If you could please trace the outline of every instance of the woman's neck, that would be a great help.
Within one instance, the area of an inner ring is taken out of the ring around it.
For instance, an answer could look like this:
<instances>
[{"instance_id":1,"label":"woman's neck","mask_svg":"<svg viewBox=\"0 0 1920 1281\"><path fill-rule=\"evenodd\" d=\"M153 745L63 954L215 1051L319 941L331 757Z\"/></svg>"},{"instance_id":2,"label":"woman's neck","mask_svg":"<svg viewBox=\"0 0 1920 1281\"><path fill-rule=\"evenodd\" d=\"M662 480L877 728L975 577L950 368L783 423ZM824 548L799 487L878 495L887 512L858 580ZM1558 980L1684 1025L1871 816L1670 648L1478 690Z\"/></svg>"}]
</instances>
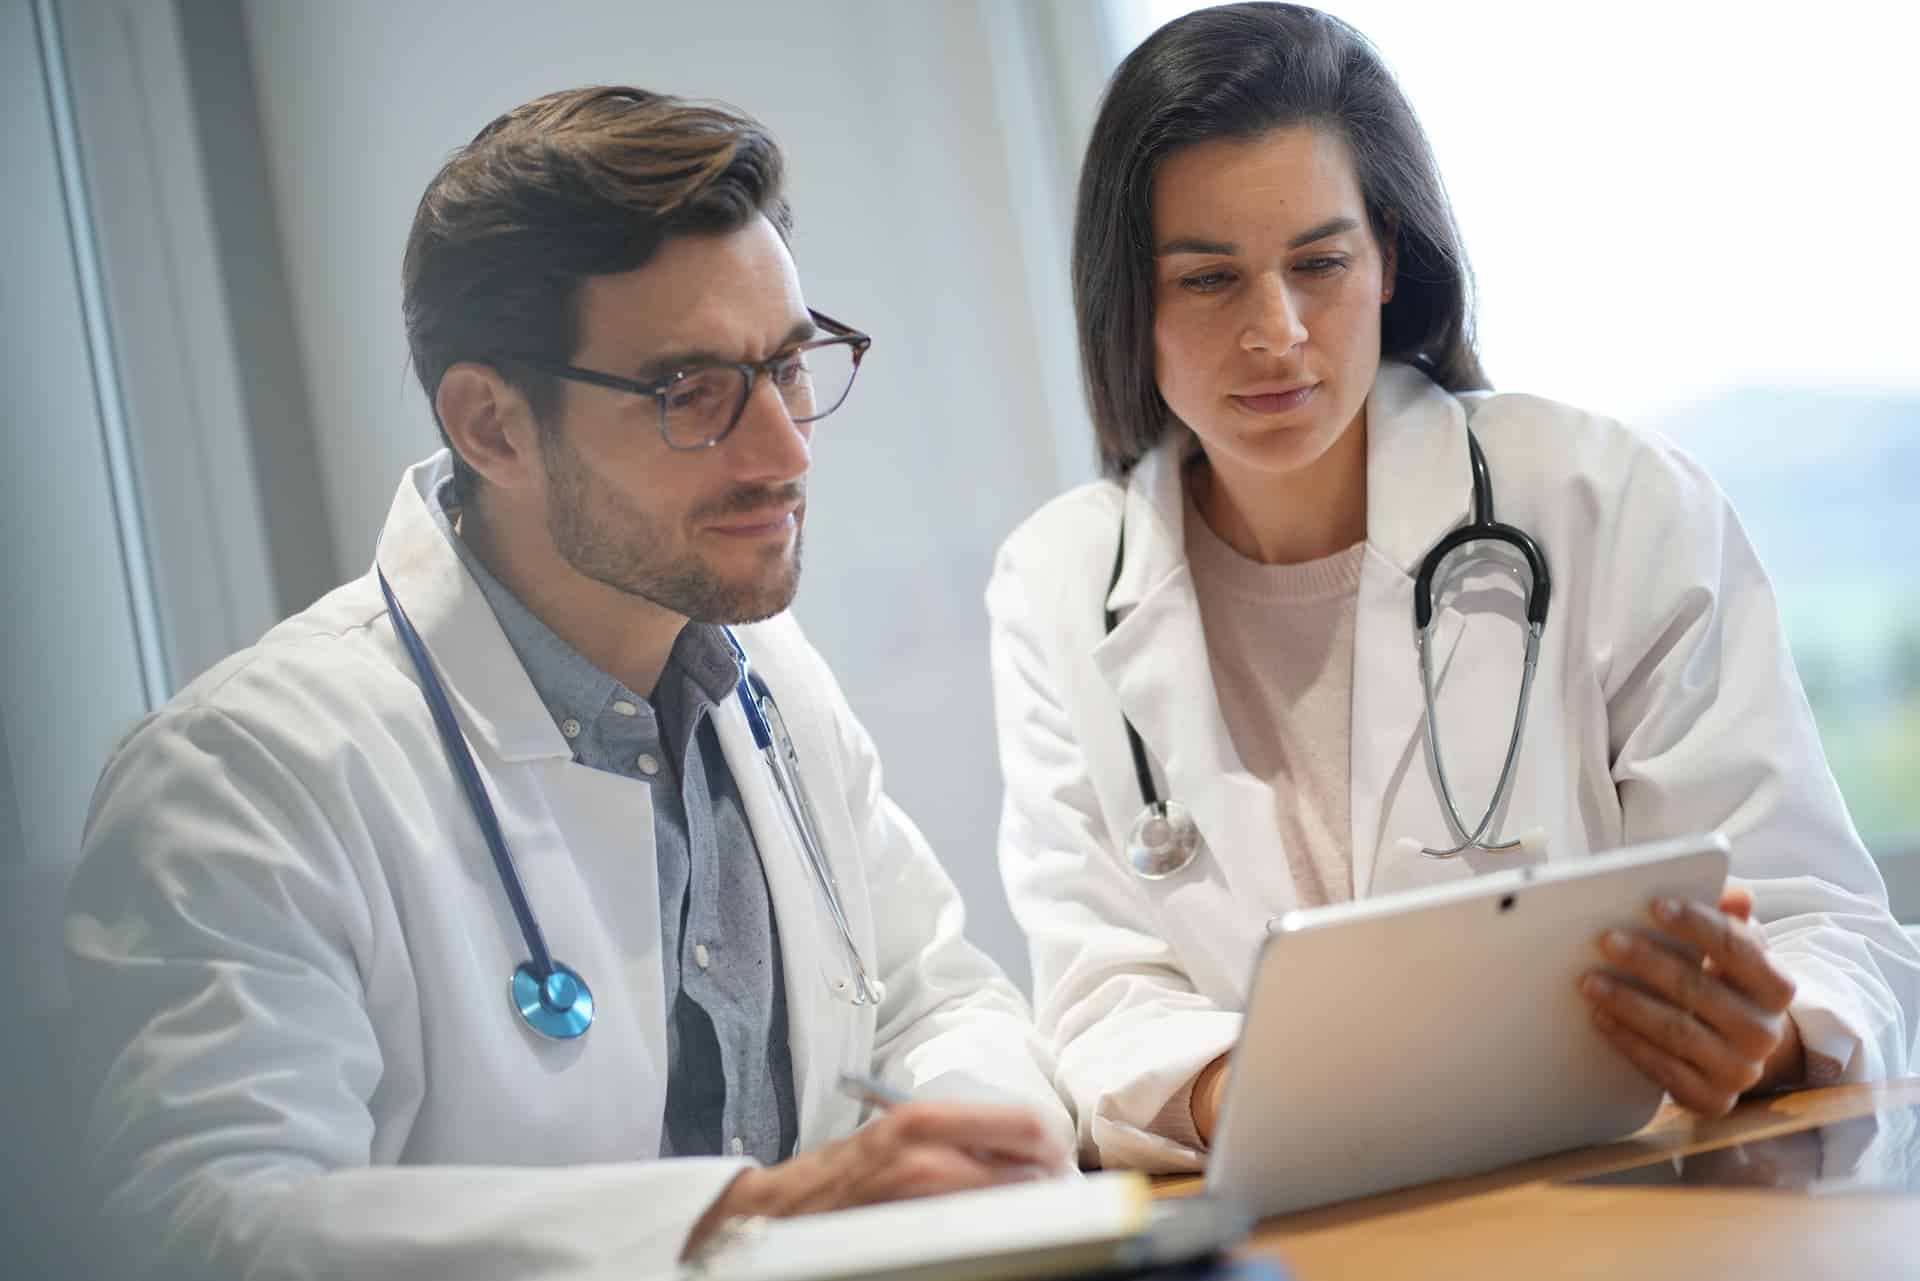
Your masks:
<instances>
[{"instance_id":1,"label":"woman's neck","mask_svg":"<svg viewBox=\"0 0 1920 1281\"><path fill-rule=\"evenodd\" d=\"M1245 558L1264 564L1298 564L1322 559L1364 540L1367 532L1367 433L1364 412L1317 461L1298 471L1275 475L1219 466L1210 459L1198 463L1189 470L1190 493L1201 516L1218 537Z\"/></svg>"}]
</instances>

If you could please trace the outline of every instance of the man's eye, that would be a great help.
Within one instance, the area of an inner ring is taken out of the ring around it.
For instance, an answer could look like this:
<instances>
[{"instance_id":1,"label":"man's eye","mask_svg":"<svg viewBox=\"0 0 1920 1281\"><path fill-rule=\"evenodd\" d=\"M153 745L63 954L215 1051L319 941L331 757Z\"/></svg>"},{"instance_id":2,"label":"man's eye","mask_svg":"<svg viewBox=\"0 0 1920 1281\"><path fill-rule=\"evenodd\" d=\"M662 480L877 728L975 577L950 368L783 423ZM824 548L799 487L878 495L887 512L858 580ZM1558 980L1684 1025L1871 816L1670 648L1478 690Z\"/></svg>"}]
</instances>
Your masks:
<instances>
[{"instance_id":1,"label":"man's eye","mask_svg":"<svg viewBox=\"0 0 1920 1281\"><path fill-rule=\"evenodd\" d=\"M692 379L675 385L667 391L667 404L670 411L677 412L698 410L710 404L716 395L713 387L704 380Z\"/></svg>"},{"instance_id":2,"label":"man's eye","mask_svg":"<svg viewBox=\"0 0 1920 1281\"><path fill-rule=\"evenodd\" d=\"M794 352L780 361L774 368L772 375L777 385L784 387L796 386L805 381L808 371L806 356L804 352Z\"/></svg>"}]
</instances>

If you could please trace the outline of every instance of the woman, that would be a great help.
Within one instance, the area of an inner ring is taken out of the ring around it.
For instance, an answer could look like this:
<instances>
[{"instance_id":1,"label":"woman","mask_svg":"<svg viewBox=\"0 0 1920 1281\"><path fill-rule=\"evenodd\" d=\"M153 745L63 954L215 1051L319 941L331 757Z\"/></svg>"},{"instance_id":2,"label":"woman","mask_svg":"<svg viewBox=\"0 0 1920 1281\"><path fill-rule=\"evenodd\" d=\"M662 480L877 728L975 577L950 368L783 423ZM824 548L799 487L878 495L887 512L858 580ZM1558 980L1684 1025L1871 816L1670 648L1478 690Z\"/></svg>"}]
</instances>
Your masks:
<instances>
[{"instance_id":1,"label":"woman","mask_svg":"<svg viewBox=\"0 0 1920 1281\"><path fill-rule=\"evenodd\" d=\"M1732 839L1734 884L1720 906L1698 905L1661 927L1702 943L1711 961L1690 968L1655 950L1593 956L1640 981L1581 989L1604 1037L1684 1105L1712 1116L1752 1089L1906 1073L1920 1004L1920 953L1889 917L1881 878L1852 828L1791 665L1768 585L1728 504L1692 462L1654 438L1536 397L1490 394L1472 341L1466 260L1424 134L1379 57L1358 33L1331 17L1292 5L1243 4L1195 13L1165 26L1122 63L1108 89L1084 163L1074 234L1074 285L1083 363L1107 479L1054 500L1006 542L989 593L1000 744L1008 786L1001 855L1010 899L1032 942L1038 1012L1079 1119L1083 1156L1110 1165L1189 1169L1203 1160L1257 945L1275 913L1711 828ZM1473 515L1475 448L1483 453L1497 518L1530 534L1546 565L1531 576L1514 548L1453 563L1436 581L1429 652L1451 814L1434 772L1413 619L1417 577L1431 547ZM1526 642L1528 585L1545 598L1551 588L1517 761L1501 787ZM1156 796L1188 806L1201 844L1192 862L1135 819Z\"/></svg>"}]
</instances>

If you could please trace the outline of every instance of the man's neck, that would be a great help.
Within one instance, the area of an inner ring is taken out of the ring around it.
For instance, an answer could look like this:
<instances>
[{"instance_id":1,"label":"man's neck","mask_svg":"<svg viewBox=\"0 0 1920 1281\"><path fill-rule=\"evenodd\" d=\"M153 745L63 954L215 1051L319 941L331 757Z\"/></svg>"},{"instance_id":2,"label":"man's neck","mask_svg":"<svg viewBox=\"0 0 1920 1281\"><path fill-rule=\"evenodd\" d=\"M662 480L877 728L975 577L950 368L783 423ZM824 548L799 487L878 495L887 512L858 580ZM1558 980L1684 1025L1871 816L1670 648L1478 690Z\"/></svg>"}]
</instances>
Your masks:
<instances>
[{"instance_id":1,"label":"man's neck","mask_svg":"<svg viewBox=\"0 0 1920 1281\"><path fill-rule=\"evenodd\" d=\"M453 530L480 563L540 621L591 664L640 696L650 698L687 618L581 574L558 553L543 527L513 531L513 521L487 511L477 498L459 510Z\"/></svg>"}]
</instances>

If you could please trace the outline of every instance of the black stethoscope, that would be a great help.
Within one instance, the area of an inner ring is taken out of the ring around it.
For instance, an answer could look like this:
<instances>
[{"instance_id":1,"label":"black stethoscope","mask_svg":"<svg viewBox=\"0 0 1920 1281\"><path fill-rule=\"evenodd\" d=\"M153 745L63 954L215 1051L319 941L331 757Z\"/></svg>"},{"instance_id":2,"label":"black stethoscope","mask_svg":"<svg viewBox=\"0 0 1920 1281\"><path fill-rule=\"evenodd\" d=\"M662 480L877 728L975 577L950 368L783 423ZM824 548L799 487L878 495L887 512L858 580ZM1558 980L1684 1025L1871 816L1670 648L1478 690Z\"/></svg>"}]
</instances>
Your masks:
<instances>
[{"instance_id":1,"label":"black stethoscope","mask_svg":"<svg viewBox=\"0 0 1920 1281\"><path fill-rule=\"evenodd\" d=\"M527 898L480 774L423 644L383 574L376 573L396 631L417 672L439 734L478 823L530 955L514 969L509 979L509 1001L527 1027L544 1038L566 1040L581 1037L594 1022L594 1000L590 987L578 973L552 956ZM868 974L842 906L837 883L823 847L795 748L768 685L750 668L744 651L729 629L722 628L738 666L737 696L758 748L772 775L816 883L824 897L849 958L853 976L850 1004L878 1004L884 997L884 984Z\"/></svg>"},{"instance_id":2,"label":"black stethoscope","mask_svg":"<svg viewBox=\"0 0 1920 1281\"><path fill-rule=\"evenodd\" d=\"M1501 851L1518 848L1520 841L1498 842L1490 831L1511 787L1519 753L1541 639L1550 606L1551 582L1547 562L1534 540L1521 529L1496 522L1489 468L1478 439L1468 430L1473 493L1473 518L1438 541L1421 562L1415 581L1413 612L1425 703L1425 744L1455 843L1439 848L1421 846L1421 853L1433 858L1450 858L1472 848ZM1521 682L1507 751L1491 803L1476 825L1469 828L1460 815L1444 766L1439 744L1430 648L1434 580L1448 557L1461 547L1474 542L1497 542L1513 547L1525 561L1529 578L1526 594L1527 631ZM1196 861L1205 843L1188 807L1177 799L1161 799L1154 784L1144 744L1130 719L1122 713L1143 805L1127 836L1126 858L1134 873L1146 880L1163 880L1184 870ZM1116 588L1124 561L1125 521L1124 510L1108 595ZM1105 631L1110 635L1119 621L1116 609L1105 609Z\"/></svg>"}]
</instances>

